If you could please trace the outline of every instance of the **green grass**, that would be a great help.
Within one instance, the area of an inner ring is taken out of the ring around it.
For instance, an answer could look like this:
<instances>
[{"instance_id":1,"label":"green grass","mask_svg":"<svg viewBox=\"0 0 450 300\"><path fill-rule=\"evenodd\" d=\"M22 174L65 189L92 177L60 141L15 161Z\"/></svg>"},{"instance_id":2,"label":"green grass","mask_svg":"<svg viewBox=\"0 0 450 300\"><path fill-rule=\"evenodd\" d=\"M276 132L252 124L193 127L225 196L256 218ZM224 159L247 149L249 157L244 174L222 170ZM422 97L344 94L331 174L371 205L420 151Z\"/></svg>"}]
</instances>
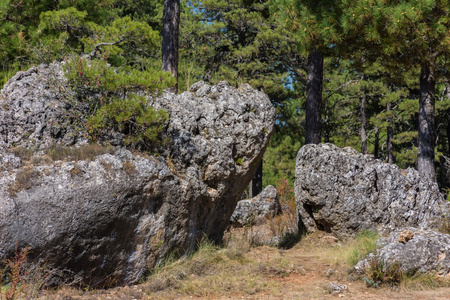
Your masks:
<instances>
[{"instance_id":1,"label":"green grass","mask_svg":"<svg viewBox=\"0 0 450 300\"><path fill-rule=\"evenodd\" d=\"M370 253L375 252L377 247L375 242L379 239L379 235L373 231L363 230L358 235L354 243L349 246L349 253L347 259L348 263L353 266L357 264L360 260Z\"/></svg>"}]
</instances>

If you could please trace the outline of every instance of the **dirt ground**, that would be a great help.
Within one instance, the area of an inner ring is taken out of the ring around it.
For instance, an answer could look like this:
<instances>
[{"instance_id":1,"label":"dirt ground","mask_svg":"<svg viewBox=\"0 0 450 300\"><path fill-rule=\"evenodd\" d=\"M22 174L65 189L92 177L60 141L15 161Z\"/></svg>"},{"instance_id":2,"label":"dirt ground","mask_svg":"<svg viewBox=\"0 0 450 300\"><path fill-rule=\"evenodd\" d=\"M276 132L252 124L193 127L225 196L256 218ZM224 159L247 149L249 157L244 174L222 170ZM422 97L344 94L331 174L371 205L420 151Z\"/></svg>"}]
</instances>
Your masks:
<instances>
[{"instance_id":1,"label":"dirt ground","mask_svg":"<svg viewBox=\"0 0 450 300\"><path fill-rule=\"evenodd\" d=\"M349 264L341 261L341 255L345 254L346 242L342 242L323 232L314 234L303 239L290 249L284 250L267 246L248 247L242 257L237 264L233 265L229 262L223 262L205 269L203 273L191 274L185 279L172 286L162 286L155 290L150 288L152 281L159 281L160 277L150 277L146 283L133 286L115 288L106 290L82 291L68 288L64 288L54 292L48 292L42 299L156 299L333 299L337 298L350 299L446 299L450 299L450 281L436 288L412 284L399 286L394 288L387 286L378 288L367 287L363 277L355 274ZM333 293L328 286L330 282L342 284L348 288L339 293ZM231 236L248 237L248 233L240 229L236 229L231 232ZM218 256L203 258L210 261L218 261ZM242 239L237 239L239 246L244 243ZM193 258L198 260L192 265L199 264L201 259ZM191 281L196 281L193 286ZM241 273L246 275L239 277ZM235 283L231 277L235 277ZM219 271L224 268L224 272Z\"/></svg>"}]
</instances>

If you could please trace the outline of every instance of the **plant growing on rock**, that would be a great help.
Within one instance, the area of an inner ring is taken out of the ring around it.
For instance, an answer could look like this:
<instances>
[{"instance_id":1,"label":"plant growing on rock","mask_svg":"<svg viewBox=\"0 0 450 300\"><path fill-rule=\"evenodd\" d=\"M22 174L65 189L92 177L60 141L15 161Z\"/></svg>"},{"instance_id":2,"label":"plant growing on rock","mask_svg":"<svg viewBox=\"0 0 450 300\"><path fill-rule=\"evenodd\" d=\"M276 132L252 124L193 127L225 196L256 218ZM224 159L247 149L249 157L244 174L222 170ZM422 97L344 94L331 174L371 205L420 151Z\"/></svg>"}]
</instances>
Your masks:
<instances>
[{"instance_id":1,"label":"plant growing on rock","mask_svg":"<svg viewBox=\"0 0 450 300\"><path fill-rule=\"evenodd\" d=\"M153 110L149 105L146 98L135 94L154 96L173 84L174 80L168 73L153 65L149 57L159 46L159 37L157 32L144 22L134 21L129 17L115 19L110 25L104 26L89 21L88 13L79 11L74 6L56 11L48 11L42 14L39 28L45 33L54 35L55 40L62 40L64 47L71 46L72 53L64 64L64 70L73 94L67 95L66 101L73 108L68 118L75 121L75 125L88 132L92 141L115 132L123 135L123 143L134 148L138 147L142 150L147 149L153 149L163 144L160 134L168 117L166 112Z\"/></svg>"},{"instance_id":2,"label":"plant growing on rock","mask_svg":"<svg viewBox=\"0 0 450 300\"><path fill-rule=\"evenodd\" d=\"M26 258L28 254L29 248L23 248L20 252L16 248L16 252L13 258L8 259L4 262L5 266L3 270L0 270L0 284L5 276L9 282L8 286L3 293L3 289L0 289L0 300L10 300L17 299L17 297L25 292L26 286L24 283L25 276L27 275L27 271L25 268L26 262Z\"/></svg>"},{"instance_id":3,"label":"plant growing on rock","mask_svg":"<svg viewBox=\"0 0 450 300\"><path fill-rule=\"evenodd\" d=\"M89 130L93 139L104 132L111 129L124 135L124 143L134 148L141 145L146 149L151 149L164 144L166 142L160 136L164 128L164 124L168 121L168 115L166 111L162 110L156 110L146 104L145 97L133 94L124 99L116 98L101 107L95 114L88 118L87 122Z\"/></svg>"},{"instance_id":4,"label":"plant growing on rock","mask_svg":"<svg viewBox=\"0 0 450 300\"><path fill-rule=\"evenodd\" d=\"M369 265L368 274L368 278L364 278L367 286L376 288L383 284L385 285L398 286L403 277L403 273L399 263L388 264L384 263L381 259L375 256L373 260L370 261Z\"/></svg>"}]
</instances>

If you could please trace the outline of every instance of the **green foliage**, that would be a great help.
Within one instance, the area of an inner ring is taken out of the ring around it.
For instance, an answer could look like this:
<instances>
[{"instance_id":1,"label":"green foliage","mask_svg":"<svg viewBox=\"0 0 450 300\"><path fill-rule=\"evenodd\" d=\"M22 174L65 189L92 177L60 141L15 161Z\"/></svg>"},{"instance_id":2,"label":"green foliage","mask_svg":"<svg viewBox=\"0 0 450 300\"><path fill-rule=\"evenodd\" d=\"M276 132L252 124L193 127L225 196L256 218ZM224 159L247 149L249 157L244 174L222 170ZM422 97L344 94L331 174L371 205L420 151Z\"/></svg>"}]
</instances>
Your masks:
<instances>
[{"instance_id":1,"label":"green foliage","mask_svg":"<svg viewBox=\"0 0 450 300\"><path fill-rule=\"evenodd\" d=\"M264 156L263 171L263 186L266 186L270 184L275 184L282 179L287 179L290 186L293 186L295 178L295 159L300 146L300 142L291 140L293 139L289 136L283 136L281 141L275 144L272 141L270 146L268 147Z\"/></svg>"},{"instance_id":2,"label":"green foliage","mask_svg":"<svg viewBox=\"0 0 450 300\"><path fill-rule=\"evenodd\" d=\"M341 42L344 38L340 24L341 10L340 5L340 1L328 0L322 0L318 1L310 0L299 1L289 0L281 0L277 1L273 1L272 5L281 13L287 17L287 21L290 25L290 29L294 31L299 38L302 47L306 56L312 48L317 47L326 51L333 50L333 45Z\"/></svg>"},{"instance_id":3,"label":"green foliage","mask_svg":"<svg viewBox=\"0 0 450 300\"><path fill-rule=\"evenodd\" d=\"M104 101L101 96L108 97L108 95L124 96L128 93L144 90L153 94L161 93L164 88L174 83L174 79L165 72L160 70L139 70L125 66L117 68L111 68L105 60L97 59L91 60L75 55L67 61L64 67L69 84L76 92L78 99L84 99L91 95L96 94L101 95L98 101ZM91 108L95 108L99 102L90 103Z\"/></svg>"},{"instance_id":4,"label":"green foliage","mask_svg":"<svg viewBox=\"0 0 450 300\"><path fill-rule=\"evenodd\" d=\"M34 1L12 0L2 0L0 4L0 48L0 75L0 85L4 84L9 78L19 70L23 70L35 64L46 63L60 59L69 53L80 50L71 48L75 45L80 33L86 34L86 27L83 25L87 22L104 25L115 18L115 11L111 9L114 0L46 0ZM55 30L44 30L40 25L42 13L45 18L45 22L61 29L65 21L74 35L70 36L67 32L63 36L59 36ZM77 21L82 28L78 29L72 25ZM48 18L52 14L58 18L53 21ZM88 13L83 17L83 11Z\"/></svg>"},{"instance_id":5,"label":"green foliage","mask_svg":"<svg viewBox=\"0 0 450 300\"><path fill-rule=\"evenodd\" d=\"M105 134L111 130L124 134L124 143L134 148L153 150L164 144L160 135L169 117L165 111L156 111L148 105L146 98L132 93L143 91L154 95L173 83L173 78L167 73L160 70L156 71L145 70L141 71L126 66L117 68L110 67L105 60L97 59L89 60L76 55L67 61L64 67L69 84L75 92L75 97L69 99L70 104L78 109L74 110L88 115L86 127L92 140L96 140L100 135Z\"/></svg>"},{"instance_id":6,"label":"green foliage","mask_svg":"<svg viewBox=\"0 0 450 300\"><path fill-rule=\"evenodd\" d=\"M163 110L156 111L153 107L149 106L145 97L132 94L125 99L117 98L113 99L108 103L104 105L91 117L87 121L89 130L94 139L100 134L112 129L125 135L124 141L126 145L130 145L134 148L139 147L146 149L154 149L164 144L160 135L162 133L165 124L168 120L167 112Z\"/></svg>"}]
</instances>

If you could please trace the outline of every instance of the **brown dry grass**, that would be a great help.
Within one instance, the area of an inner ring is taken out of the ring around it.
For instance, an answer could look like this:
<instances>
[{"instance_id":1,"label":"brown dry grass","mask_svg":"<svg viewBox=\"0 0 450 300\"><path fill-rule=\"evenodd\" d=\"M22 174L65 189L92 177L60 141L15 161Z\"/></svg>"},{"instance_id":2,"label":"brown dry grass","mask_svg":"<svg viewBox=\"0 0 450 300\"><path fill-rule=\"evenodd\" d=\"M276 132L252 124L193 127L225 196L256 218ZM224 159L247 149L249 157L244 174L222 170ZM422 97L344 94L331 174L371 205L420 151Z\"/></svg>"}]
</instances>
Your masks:
<instances>
[{"instance_id":1,"label":"brown dry grass","mask_svg":"<svg viewBox=\"0 0 450 300\"><path fill-rule=\"evenodd\" d=\"M74 147L66 147L58 144L51 147L45 151L48 156L54 161L63 160L73 160L71 161L85 160L89 161L100 155L108 153L112 153L112 147L103 146L98 144L86 144L79 147L78 148Z\"/></svg>"}]
</instances>

